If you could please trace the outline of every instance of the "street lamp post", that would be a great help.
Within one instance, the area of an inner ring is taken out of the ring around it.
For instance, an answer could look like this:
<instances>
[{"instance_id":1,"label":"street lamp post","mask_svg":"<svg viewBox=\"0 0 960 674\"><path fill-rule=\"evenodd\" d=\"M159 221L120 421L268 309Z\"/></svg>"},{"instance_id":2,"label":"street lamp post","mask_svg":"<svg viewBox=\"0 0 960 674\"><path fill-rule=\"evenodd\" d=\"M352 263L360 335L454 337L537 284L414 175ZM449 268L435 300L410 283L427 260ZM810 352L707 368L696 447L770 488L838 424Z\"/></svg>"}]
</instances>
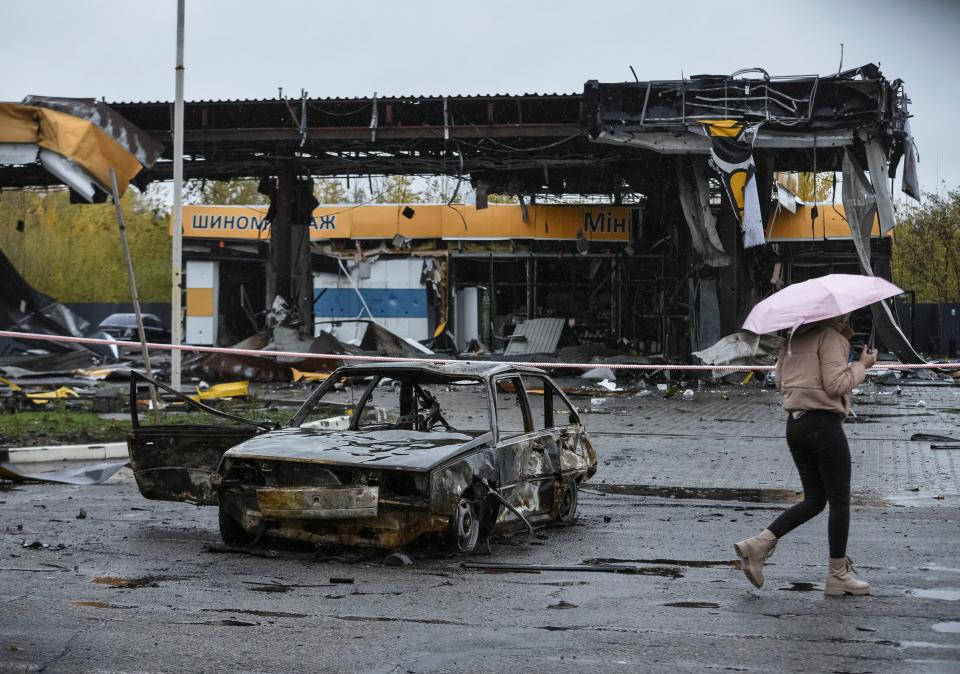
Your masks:
<instances>
[{"instance_id":1,"label":"street lamp post","mask_svg":"<svg viewBox=\"0 0 960 674\"><path fill-rule=\"evenodd\" d=\"M177 0L177 23L175 85L173 174L174 179L173 204L171 326L171 342L175 347L180 345L183 340L182 327L182 240L183 234L182 211L183 169L184 99L183 91L184 81L184 28L185 0ZM181 352L175 348L171 354L171 386L179 391L181 384Z\"/></svg>"}]
</instances>

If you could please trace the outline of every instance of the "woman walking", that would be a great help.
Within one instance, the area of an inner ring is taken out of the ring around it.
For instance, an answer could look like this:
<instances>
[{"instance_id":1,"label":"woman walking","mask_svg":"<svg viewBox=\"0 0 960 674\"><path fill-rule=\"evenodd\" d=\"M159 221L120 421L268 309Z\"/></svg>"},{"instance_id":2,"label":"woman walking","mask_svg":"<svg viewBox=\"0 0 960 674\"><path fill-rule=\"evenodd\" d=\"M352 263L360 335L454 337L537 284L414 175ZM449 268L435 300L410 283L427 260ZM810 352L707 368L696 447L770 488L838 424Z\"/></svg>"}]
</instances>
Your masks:
<instances>
[{"instance_id":1,"label":"woman walking","mask_svg":"<svg viewBox=\"0 0 960 674\"><path fill-rule=\"evenodd\" d=\"M785 354L778 360L776 368L776 386L783 395L783 406L788 414L786 433L787 443L799 473L804 492L804 499L783 513L758 535L736 543L734 547L746 576L754 586L760 587L764 584L763 563L773 552L778 540L792 530L816 516L829 504L828 536L829 568L825 589L827 595L870 594L870 585L856 576L846 552L849 524L851 462L849 449L842 425L850 411L851 390L865 379L865 371L876 362L876 351L865 347L858 361L848 363L849 339L852 334L848 314L801 326L788 342Z\"/></svg>"}]
</instances>

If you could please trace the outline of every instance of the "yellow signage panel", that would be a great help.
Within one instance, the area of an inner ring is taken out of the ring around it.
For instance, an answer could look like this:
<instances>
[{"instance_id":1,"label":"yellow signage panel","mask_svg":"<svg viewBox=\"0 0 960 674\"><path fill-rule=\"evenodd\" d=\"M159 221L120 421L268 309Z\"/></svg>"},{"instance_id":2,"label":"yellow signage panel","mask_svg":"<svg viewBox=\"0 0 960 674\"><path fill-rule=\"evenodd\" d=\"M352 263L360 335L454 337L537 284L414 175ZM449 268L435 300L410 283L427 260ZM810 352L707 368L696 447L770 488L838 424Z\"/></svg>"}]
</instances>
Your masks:
<instances>
[{"instance_id":1,"label":"yellow signage panel","mask_svg":"<svg viewBox=\"0 0 960 674\"><path fill-rule=\"evenodd\" d=\"M845 218L844 207L840 204L819 204L817 208L817 219L812 219L812 205L798 205L794 214L781 207L769 228L767 240L773 242L807 241L812 240L851 240L850 228ZM876 237L881 236L879 221L875 215L871 236ZM886 235L892 236L892 231Z\"/></svg>"},{"instance_id":2,"label":"yellow signage panel","mask_svg":"<svg viewBox=\"0 0 960 674\"><path fill-rule=\"evenodd\" d=\"M472 205L413 204L409 205L323 205L314 210L310 228L310 240L353 239L391 239L397 234L414 239L479 240L533 239L542 240L575 240L580 237L594 241L629 242L632 213L629 207L562 205L532 205L527 207L527 221L523 220L521 207L512 205L492 205L479 211ZM183 206L184 237L192 238L239 239L247 240L268 239L270 235L269 223L264 222L267 206L191 206Z\"/></svg>"},{"instance_id":3,"label":"yellow signage panel","mask_svg":"<svg viewBox=\"0 0 960 674\"><path fill-rule=\"evenodd\" d=\"M533 219L536 229L534 239L556 239L575 240L580 232L587 240L602 241L617 241L628 242L630 238L632 211L629 207L588 207L545 206L536 208Z\"/></svg>"}]
</instances>

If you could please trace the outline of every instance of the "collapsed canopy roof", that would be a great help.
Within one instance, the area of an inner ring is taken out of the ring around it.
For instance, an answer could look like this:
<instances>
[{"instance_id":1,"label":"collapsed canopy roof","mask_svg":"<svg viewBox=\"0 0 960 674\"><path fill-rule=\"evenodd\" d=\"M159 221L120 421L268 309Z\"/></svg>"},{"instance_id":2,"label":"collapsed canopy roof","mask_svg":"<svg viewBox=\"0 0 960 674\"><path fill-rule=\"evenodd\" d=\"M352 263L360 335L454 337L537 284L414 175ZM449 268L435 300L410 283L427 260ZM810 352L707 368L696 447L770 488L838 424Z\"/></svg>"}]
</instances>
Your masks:
<instances>
[{"instance_id":1,"label":"collapsed canopy roof","mask_svg":"<svg viewBox=\"0 0 960 674\"><path fill-rule=\"evenodd\" d=\"M860 130L881 134L891 159L900 157L905 145L906 100L899 81L888 82L875 66L870 65L826 77L773 77L765 75L700 76L682 80L606 84L588 81L582 94L411 96L200 101L185 104L185 177L197 179L274 176L282 159L292 160L302 175L429 174L460 175L496 193L614 193L632 191L650 193L675 180L672 162L663 153L676 151L669 143L696 146L699 153L709 153L709 139L688 132L686 127L707 119L731 119L760 127L756 147L776 154L777 170L835 170L841 167L844 146L851 145ZM166 102L111 103L111 107L166 148L156 165L142 172L139 180L166 180L172 176L172 103ZM56 180L34 167L0 170L0 186L48 185ZM647 147L619 142L626 133L647 138ZM613 144L593 141L604 133L616 135Z\"/></svg>"},{"instance_id":2,"label":"collapsed canopy roof","mask_svg":"<svg viewBox=\"0 0 960 674\"><path fill-rule=\"evenodd\" d=\"M95 200L98 188L103 194L111 191L110 168L114 169L121 194L144 166L152 166L160 154L162 146L106 105L89 99L65 99L31 96L23 103L0 103L0 164L17 167L39 163L56 179L66 184L89 201Z\"/></svg>"}]
</instances>

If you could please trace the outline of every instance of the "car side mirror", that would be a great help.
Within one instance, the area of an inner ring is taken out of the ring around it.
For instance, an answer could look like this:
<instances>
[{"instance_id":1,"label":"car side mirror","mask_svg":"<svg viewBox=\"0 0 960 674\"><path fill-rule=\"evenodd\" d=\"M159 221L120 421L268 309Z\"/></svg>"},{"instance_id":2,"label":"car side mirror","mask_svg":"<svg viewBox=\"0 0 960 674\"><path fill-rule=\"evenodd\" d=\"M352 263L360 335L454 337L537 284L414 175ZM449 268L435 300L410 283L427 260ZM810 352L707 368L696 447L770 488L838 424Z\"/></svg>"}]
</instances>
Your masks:
<instances>
[{"instance_id":1,"label":"car side mirror","mask_svg":"<svg viewBox=\"0 0 960 674\"><path fill-rule=\"evenodd\" d=\"M572 425L575 425L579 423L579 419L578 418L575 414L571 412L568 416L568 423Z\"/></svg>"}]
</instances>

